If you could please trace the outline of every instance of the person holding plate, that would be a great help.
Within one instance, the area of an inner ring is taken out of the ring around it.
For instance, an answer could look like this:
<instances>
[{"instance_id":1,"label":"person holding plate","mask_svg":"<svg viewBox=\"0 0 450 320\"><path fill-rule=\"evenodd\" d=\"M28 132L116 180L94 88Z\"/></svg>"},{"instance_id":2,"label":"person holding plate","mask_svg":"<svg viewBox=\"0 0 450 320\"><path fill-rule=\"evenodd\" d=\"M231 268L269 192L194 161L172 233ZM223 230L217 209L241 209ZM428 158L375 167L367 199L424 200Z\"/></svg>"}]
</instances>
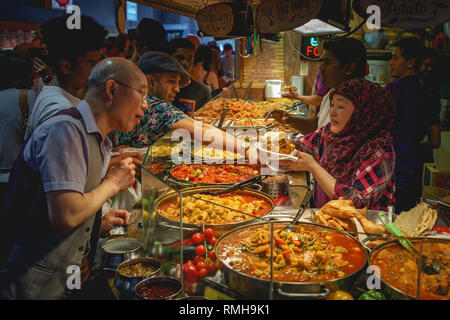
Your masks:
<instances>
[{"instance_id":1,"label":"person holding plate","mask_svg":"<svg viewBox=\"0 0 450 320\"><path fill-rule=\"evenodd\" d=\"M395 156L393 145L392 127L395 115L395 103L390 93L379 85L363 79L353 79L344 83L331 93L330 123L314 132L299 138L296 142L296 150L293 154L298 157L299 161L285 160L279 160L280 169L291 171L307 171L312 174L317 183L315 194L315 206L319 208L332 199L338 199L342 197L352 200L356 208L364 208L386 211L388 206L395 203L395 197L394 164Z\"/></svg>"}]
</instances>

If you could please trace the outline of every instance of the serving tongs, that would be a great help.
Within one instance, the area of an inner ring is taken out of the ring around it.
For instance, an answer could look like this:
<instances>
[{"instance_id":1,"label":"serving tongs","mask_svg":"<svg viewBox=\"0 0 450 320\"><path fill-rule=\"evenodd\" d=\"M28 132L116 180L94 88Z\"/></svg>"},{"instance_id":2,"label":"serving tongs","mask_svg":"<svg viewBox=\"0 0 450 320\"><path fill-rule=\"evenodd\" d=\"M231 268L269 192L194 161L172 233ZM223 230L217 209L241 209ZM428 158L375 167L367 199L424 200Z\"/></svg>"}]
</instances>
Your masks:
<instances>
[{"instance_id":1,"label":"serving tongs","mask_svg":"<svg viewBox=\"0 0 450 320\"><path fill-rule=\"evenodd\" d=\"M427 275L440 274L442 270L440 262L435 258L431 258L420 253L417 250L414 246L393 222L389 220L384 212L379 212L378 216L380 220L389 232L394 235L403 247L407 250L413 254L417 256L419 264L421 261L421 268ZM392 210L391 205L387 210Z\"/></svg>"},{"instance_id":2,"label":"serving tongs","mask_svg":"<svg viewBox=\"0 0 450 320\"><path fill-rule=\"evenodd\" d=\"M297 213L292 222L287 225L283 230L289 231L291 232L295 232L296 230L295 226L298 221L301 217L306 209L310 201L315 189L315 182L316 181L312 180L308 188L308 190Z\"/></svg>"},{"instance_id":3,"label":"serving tongs","mask_svg":"<svg viewBox=\"0 0 450 320\"><path fill-rule=\"evenodd\" d=\"M447 210L450 210L450 204L440 200L436 200L424 198L421 198L422 201L432 206Z\"/></svg>"},{"instance_id":4,"label":"serving tongs","mask_svg":"<svg viewBox=\"0 0 450 320\"><path fill-rule=\"evenodd\" d=\"M243 100L246 102L247 102L248 96L250 92L251 87L253 83L253 80L251 80L246 90L245 95Z\"/></svg>"},{"instance_id":5,"label":"serving tongs","mask_svg":"<svg viewBox=\"0 0 450 320\"><path fill-rule=\"evenodd\" d=\"M222 111L217 128L221 128L222 127L227 115L228 111L229 111L228 107L224 107L222 110Z\"/></svg>"},{"instance_id":6,"label":"serving tongs","mask_svg":"<svg viewBox=\"0 0 450 320\"><path fill-rule=\"evenodd\" d=\"M215 191L210 191L200 192L203 194L209 195L216 196L228 193L241 189L245 187L256 183L267 177L268 176L262 175L258 175L256 176L251 178L234 184L231 186L224 189L219 190Z\"/></svg>"}]
</instances>

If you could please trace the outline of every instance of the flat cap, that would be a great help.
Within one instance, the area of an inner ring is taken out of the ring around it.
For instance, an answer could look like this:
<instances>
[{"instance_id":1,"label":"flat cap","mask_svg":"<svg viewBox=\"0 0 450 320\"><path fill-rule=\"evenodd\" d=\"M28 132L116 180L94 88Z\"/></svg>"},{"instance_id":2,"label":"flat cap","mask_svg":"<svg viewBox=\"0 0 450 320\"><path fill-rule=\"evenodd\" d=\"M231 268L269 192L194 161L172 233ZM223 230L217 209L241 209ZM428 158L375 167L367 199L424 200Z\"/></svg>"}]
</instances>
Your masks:
<instances>
[{"instance_id":1,"label":"flat cap","mask_svg":"<svg viewBox=\"0 0 450 320\"><path fill-rule=\"evenodd\" d=\"M184 87L190 84L191 79L190 74L183 68L181 64L172 57L164 52L155 51L151 51L144 54L140 59L138 63L138 67L142 70L142 72L146 75L154 73L167 73L172 72L181 74L180 87Z\"/></svg>"}]
</instances>

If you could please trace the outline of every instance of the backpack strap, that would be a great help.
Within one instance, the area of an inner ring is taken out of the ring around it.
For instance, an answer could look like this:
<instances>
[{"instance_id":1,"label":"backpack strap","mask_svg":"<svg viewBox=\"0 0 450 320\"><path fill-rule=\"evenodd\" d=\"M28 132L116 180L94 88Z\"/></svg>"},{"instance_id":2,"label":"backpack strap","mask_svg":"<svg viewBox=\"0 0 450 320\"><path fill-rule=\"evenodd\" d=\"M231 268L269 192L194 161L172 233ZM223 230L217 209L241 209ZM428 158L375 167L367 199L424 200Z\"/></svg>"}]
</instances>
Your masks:
<instances>
[{"instance_id":1,"label":"backpack strap","mask_svg":"<svg viewBox=\"0 0 450 320\"><path fill-rule=\"evenodd\" d=\"M25 131L27 124L29 114L28 109L27 93L27 89L20 89L19 96L19 103L21 111L22 117L22 127Z\"/></svg>"}]
</instances>

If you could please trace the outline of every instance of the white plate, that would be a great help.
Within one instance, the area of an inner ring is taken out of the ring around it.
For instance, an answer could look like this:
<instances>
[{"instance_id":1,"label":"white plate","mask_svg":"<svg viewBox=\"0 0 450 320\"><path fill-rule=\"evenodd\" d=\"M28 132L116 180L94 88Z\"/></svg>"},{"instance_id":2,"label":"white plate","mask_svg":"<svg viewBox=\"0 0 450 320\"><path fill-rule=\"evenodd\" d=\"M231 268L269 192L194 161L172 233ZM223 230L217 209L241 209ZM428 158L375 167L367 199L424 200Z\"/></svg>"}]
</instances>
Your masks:
<instances>
[{"instance_id":1,"label":"white plate","mask_svg":"<svg viewBox=\"0 0 450 320\"><path fill-rule=\"evenodd\" d=\"M260 146L260 143L253 143L253 146L257 149L265 152L266 154L275 156L277 160L287 160L298 161L299 159L299 158L293 155L288 154L284 154L270 151Z\"/></svg>"}]
</instances>

